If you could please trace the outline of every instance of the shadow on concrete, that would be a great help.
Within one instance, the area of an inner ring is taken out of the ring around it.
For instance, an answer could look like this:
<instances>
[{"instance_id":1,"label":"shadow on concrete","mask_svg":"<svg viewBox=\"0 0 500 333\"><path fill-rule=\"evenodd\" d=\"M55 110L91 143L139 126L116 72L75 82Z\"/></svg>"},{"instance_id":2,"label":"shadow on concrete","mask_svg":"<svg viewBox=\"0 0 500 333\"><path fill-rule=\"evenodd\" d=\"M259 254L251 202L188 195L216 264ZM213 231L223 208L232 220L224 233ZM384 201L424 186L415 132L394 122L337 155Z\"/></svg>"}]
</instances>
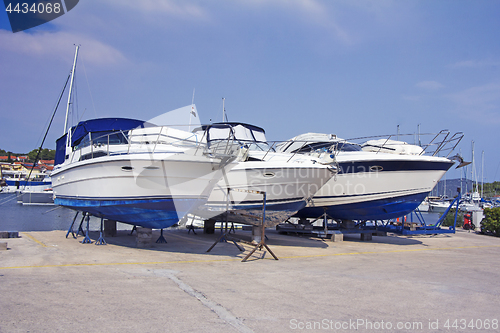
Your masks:
<instances>
[{"instance_id":1,"label":"shadow on concrete","mask_svg":"<svg viewBox=\"0 0 500 333\"><path fill-rule=\"evenodd\" d=\"M227 256L237 258L242 258L255 247L254 246L243 242L237 242L245 251L239 250L232 241L222 242L218 242L209 253L207 251L217 240L221 235L220 231L216 230L214 234L204 234L202 229L196 229L196 235L192 232L188 233L188 229L181 228L169 229L164 230L163 235L168 243L158 243L154 242L160 237L160 230L153 230L151 247L137 247L136 233L131 234L130 230L118 230L115 237L106 236L105 240L107 244L132 248L138 248L146 250L175 253L198 254L210 256ZM335 244L340 244L329 239L324 239L312 236L302 235L284 235L279 233L273 229L266 229L266 234L267 238L266 243L272 250L273 246L315 248L327 248ZM440 237L452 237L449 235L429 236L425 235L419 236L402 236L391 234L384 236L373 236L371 241L362 241L359 234L344 234L344 242L387 244L405 246L423 244L419 238ZM251 231L238 229L235 234L231 233L232 237L241 239L247 242L251 242ZM90 231L89 235L94 245L99 236L99 232L94 231ZM268 252L259 250L254 253L253 257L260 257ZM84 237L79 235L75 241L81 242Z\"/></svg>"}]
</instances>

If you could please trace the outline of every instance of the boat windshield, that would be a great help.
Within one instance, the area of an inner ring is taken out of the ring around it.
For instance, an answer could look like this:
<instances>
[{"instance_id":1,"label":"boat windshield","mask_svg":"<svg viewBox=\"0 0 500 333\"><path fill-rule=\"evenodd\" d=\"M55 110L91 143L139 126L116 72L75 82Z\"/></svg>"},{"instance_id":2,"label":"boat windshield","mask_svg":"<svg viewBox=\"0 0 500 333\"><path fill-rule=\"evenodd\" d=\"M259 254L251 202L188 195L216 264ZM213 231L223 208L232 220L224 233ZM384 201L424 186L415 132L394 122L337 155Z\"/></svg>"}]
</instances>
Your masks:
<instances>
[{"instance_id":1,"label":"boat windshield","mask_svg":"<svg viewBox=\"0 0 500 333\"><path fill-rule=\"evenodd\" d=\"M294 153L305 153L317 151L319 150L324 151L338 152L341 151L347 152L358 151L362 150L360 146L356 144L344 142L336 142L328 141L326 142L315 142L307 143L300 148L291 152Z\"/></svg>"},{"instance_id":2,"label":"boat windshield","mask_svg":"<svg viewBox=\"0 0 500 333\"><path fill-rule=\"evenodd\" d=\"M126 134L120 131L101 131L99 132L91 132L80 141L77 146L74 147L75 150L81 148L88 146L91 144L96 145L111 145L128 144L128 140Z\"/></svg>"},{"instance_id":3,"label":"boat windshield","mask_svg":"<svg viewBox=\"0 0 500 333\"><path fill-rule=\"evenodd\" d=\"M221 146L225 144L230 145L244 146L252 150L267 151L271 148L267 142L264 130L261 128L256 126L240 123L218 123L203 127L207 131L207 141L210 146Z\"/></svg>"}]
</instances>

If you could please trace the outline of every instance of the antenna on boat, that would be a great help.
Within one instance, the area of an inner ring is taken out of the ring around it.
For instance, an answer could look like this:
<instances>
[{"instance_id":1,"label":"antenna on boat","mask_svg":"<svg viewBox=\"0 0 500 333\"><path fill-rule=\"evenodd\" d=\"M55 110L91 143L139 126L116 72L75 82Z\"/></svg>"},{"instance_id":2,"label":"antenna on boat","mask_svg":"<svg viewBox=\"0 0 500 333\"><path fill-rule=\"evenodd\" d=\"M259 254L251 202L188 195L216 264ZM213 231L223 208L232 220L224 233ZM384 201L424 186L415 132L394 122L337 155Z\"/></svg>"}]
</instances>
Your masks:
<instances>
[{"instance_id":1,"label":"antenna on boat","mask_svg":"<svg viewBox=\"0 0 500 333\"><path fill-rule=\"evenodd\" d=\"M64 134L67 132L68 122L70 104L71 104L72 91L73 87L75 70L76 68L77 58L79 47L79 45L76 45L76 49L75 54L74 61L72 69L71 74L70 86L68 96L68 100L66 112L64 130Z\"/></svg>"},{"instance_id":2,"label":"antenna on boat","mask_svg":"<svg viewBox=\"0 0 500 333\"><path fill-rule=\"evenodd\" d=\"M222 98L223 111L222 116L222 122L226 122L224 121L227 120L225 108L225 98Z\"/></svg>"},{"instance_id":3,"label":"antenna on boat","mask_svg":"<svg viewBox=\"0 0 500 333\"><path fill-rule=\"evenodd\" d=\"M418 145L421 146L422 146L421 142L420 133L420 125L422 124L418 124Z\"/></svg>"},{"instance_id":4,"label":"antenna on boat","mask_svg":"<svg viewBox=\"0 0 500 333\"><path fill-rule=\"evenodd\" d=\"M195 89L194 87L193 91L191 107L189 122L189 124L188 131L191 132L191 130L192 116L197 117L196 112L194 105Z\"/></svg>"}]
</instances>

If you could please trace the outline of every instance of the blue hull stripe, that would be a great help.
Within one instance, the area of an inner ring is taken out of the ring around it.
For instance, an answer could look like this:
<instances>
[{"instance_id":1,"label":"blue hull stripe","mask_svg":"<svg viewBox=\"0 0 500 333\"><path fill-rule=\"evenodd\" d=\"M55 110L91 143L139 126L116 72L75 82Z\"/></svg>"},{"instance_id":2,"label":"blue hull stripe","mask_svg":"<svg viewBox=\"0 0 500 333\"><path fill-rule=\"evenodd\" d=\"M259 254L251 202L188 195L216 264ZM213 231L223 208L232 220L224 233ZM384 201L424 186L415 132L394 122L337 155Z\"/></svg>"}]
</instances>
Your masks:
<instances>
[{"instance_id":1,"label":"blue hull stripe","mask_svg":"<svg viewBox=\"0 0 500 333\"><path fill-rule=\"evenodd\" d=\"M374 161L352 162L340 162L338 172L340 174L360 173L369 172L413 171L422 170L438 170L447 171L453 164L453 162L444 162L422 161L397 161L393 160L391 161ZM374 169L379 171L371 171L371 167L377 167Z\"/></svg>"},{"instance_id":2,"label":"blue hull stripe","mask_svg":"<svg viewBox=\"0 0 500 333\"><path fill-rule=\"evenodd\" d=\"M429 192L415 194L392 198L368 201L357 203L336 205L327 207L307 207L300 210L295 216L306 218L316 218L321 216L325 212L324 208L326 208L326 212L332 219L351 220L383 220L395 218L403 216L415 210L425 198Z\"/></svg>"},{"instance_id":3,"label":"blue hull stripe","mask_svg":"<svg viewBox=\"0 0 500 333\"><path fill-rule=\"evenodd\" d=\"M162 199L134 200L90 200L59 198L55 198L54 203L71 209L90 213L91 215L125 223L149 228L158 229L170 227L176 223L190 211L197 206L205 201L201 199L175 199L170 198Z\"/></svg>"},{"instance_id":4,"label":"blue hull stripe","mask_svg":"<svg viewBox=\"0 0 500 333\"><path fill-rule=\"evenodd\" d=\"M43 186L45 185L50 187L51 186L51 182L36 181L16 180L6 180L7 187L8 186Z\"/></svg>"}]
</instances>

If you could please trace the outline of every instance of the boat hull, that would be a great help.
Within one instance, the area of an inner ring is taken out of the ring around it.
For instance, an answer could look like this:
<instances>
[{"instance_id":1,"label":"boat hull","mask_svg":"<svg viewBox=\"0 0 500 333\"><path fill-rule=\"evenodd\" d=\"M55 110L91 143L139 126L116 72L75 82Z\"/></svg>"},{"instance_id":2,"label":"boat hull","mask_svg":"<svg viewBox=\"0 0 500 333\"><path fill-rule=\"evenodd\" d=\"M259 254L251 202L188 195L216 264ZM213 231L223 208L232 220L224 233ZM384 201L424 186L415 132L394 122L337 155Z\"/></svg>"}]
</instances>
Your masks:
<instances>
[{"instance_id":1,"label":"boat hull","mask_svg":"<svg viewBox=\"0 0 500 333\"><path fill-rule=\"evenodd\" d=\"M330 218L344 220L383 220L401 217L415 210L425 198L429 192L420 193L396 197L392 197L383 199L362 201L360 202L335 205L323 207L307 207L299 211L296 216L305 218L318 217L322 216L325 212Z\"/></svg>"},{"instance_id":2,"label":"boat hull","mask_svg":"<svg viewBox=\"0 0 500 333\"><path fill-rule=\"evenodd\" d=\"M166 228L175 224L195 207L205 202L207 198L175 198L126 199L116 200L88 200L78 199L56 198L54 203L75 210L87 212L95 216L147 228L158 229Z\"/></svg>"},{"instance_id":3,"label":"boat hull","mask_svg":"<svg viewBox=\"0 0 500 333\"><path fill-rule=\"evenodd\" d=\"M204 218L212 218L218 221L225 221L253 225L262 225L264 213L263 203L264 199L263 192L266 196L265 215L265 227L272 227L283 222L306 206L306 200L314 195L333 175L332 171L325 166L316 165L304 166L291 165L271 166L263 167L258 165L264 162L245 162L230 170L217 184L213 190L206 204L195 210L195 214Z\"/></svg>"},{"instance_id":4,"label":"boat hull","mask_svg":"<svg viewBox=\"0 0 500 333\"><path fill-rule=\"evenodd\" d=\"M220 172L217 168L217 164L207 158L181 154L158 153L158 154L140 154L121 156L107 156L71 163L65 168L55 171L52 176L54 195L54 203L72 209L89 213L95 216L143 227L159 229L168 227L173 225L196 207L206 201L211 190L220 177Z\"/></svg>"},{"instance_id":5,"label":"boat hull","mask_svg":"<svg viewBox=\"0 0 500 333\"><path fill-rule=\"evenodd\" d=\"M27 191L23 190L18 192L18 203L25 205L54 205L53 195L53 190L41 191Z\"/></svg>"},{"instance_id":6,"label":"boat hull","mask_svg":"<svg viewBox=\"0 0 500 333\"><path fill-rule=\"evenodd\" d=\"M404 156L392 158L388 157L384 160L376 160L359 162L353 161L339 162L339 174L333 178L318 192L307 206L296 214L297 217L310 218L317 218L326 212L330 218L345 220L384 220L399 217L407 214L416 209L445 173L451 166L453 162L443 158L419 156Z\"/></svg>"}]
</instances>

